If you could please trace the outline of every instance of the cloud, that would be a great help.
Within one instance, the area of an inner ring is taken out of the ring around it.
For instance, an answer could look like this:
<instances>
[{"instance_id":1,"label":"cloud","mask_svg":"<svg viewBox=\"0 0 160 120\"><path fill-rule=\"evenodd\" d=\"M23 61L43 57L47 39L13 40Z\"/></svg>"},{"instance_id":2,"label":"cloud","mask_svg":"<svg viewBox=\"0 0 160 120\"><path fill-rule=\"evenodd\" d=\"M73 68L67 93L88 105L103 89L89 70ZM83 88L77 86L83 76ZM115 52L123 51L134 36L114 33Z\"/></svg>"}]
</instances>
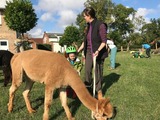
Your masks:
<instances>
[{"instance_id":1,"label":"cloud","mask_svg":"<svg viewBox=\"0 0 160 120\"><path fill-rule=\"evenodd\" d=\"M75 0L77 1L73 0L53 0L55 1L51 0L39 0L38 5L35 5L35 9L38 11L49 12L55 14L58 12L60 12L66 10L73 10L80 11L83 7L83 3L87 0Z\"/></svg>"},{"instance_id":2,"label":"cloud","mask_svg":"<svg viewBox=\"0 0 160 120\"><path fill-rule=\"evenodd\" d=\"M42 15L40 18L40 20L45 21L49 21L53 19L52 14L48 12L47 12L43 14Z\"/></svg>"},{"instance_id":3,"label":"cloud","mask_svg":"<svg viewBox=\"0 0 160 120\"><path fill-rule=\"evenodd\" d=\"M77 15L78 14L73 11L69 10L66 11L61 11L59 14L60 17L58 21L58 25L60 25L64 28L69 25L74 24L75 24L76 19Z\"/></svg>"},{"instance_id":4,"label":"cloud","mask_svg":"<svg viewBox=\"0 0 160 120\"><path fill-rule=\"evenodd\" d=\"M28 31L29 35L30 33L32 37L41 38L42 38L44 32L41 28L37 27L33 28L32 30Z\"/></svg>"},{"instance_id":5,"label":"cloud","mask_svg":"<svg viewBox=\"0 0 160 120\"><path fill-rule=\"evenodd\" d=\"M44 31L58 31L60 32L64 31L65 27L72 24L75 24L76 19L78 14L81 13L84 8L84 3L87 1L85 0L39 0L36 6L34 3L34 6L33 6L37 15L40 19L39 18L38 24L45 24L38 28L34 28L34 34L35 36L37 31L37 34L42 33L42 34L44 33L40 32L40 27L42 31L43 28L43 32ZM46 29L41 27L48 26L46 25L50 24L47 28L47 30Z\"/></svg>"},{"instance_id":6,"label":"cloud","mask_svg":"<svg viewBox=\"0 0 160 120\"><path fill-rule=\"evenodd\" d=\"M148 15L149 14L151 14L155 12L155 10L153 9L140 8L138 8L136 15L139 16L144 16L144 17Z\"/></svg>"},{"instance_id":7,"label":"cloud","mask_svg":"<svg viewBox=\"0 0 160 120\"><path fill-rule=\"evenodd\" d=\"M145 20L147 23L150 22L150 18L148 16L152 14L155 14L156 12L157 11L153 9L139 8L138 9L135 16L137 17L141 16L145 18Z\"/></svg>"}]
</instances>

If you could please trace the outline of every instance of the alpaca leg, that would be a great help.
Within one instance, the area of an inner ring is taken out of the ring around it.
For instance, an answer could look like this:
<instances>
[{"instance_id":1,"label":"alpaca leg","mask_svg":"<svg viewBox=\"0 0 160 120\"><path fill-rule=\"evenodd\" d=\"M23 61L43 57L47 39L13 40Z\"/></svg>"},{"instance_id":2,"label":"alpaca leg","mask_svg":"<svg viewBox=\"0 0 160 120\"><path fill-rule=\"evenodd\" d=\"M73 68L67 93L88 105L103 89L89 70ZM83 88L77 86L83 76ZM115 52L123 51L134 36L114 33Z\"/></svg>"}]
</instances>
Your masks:
<instances>
[{"instance_id":1,"label":"alpaca leg","mask_svg":"<svg viewBox=\"0 0 160 120\"><path fill-rule=\"evenodd\" d=\"M15 92L20 85L21 84L17 85L13 83L12 84L9 90L9 99L8 108L8 112L11 112L13 108L13 102L15 94Z\"/></svg>"},{"instance_id":2,"label":"alpaca leg","mask_svg":"<svg viewBox=\"0 0 160 120\"><path fill-rule=\"evenodd\" d=\"M45 90L45 96L44 109L43 120L48 120L49 118L49 109L51 105L53 94L53 88L51 88L46 85Z\"/></svg>"},{"instance_id":3,"label":"alpaca leg","mask_svg":"<svg viewBox=\"0 0 160 120\"><path fill-rule=\"evenodd\" d=\"M68 118L68 120L74 120L74 118L73 118L71 113L67 104L67 100L66 89L64 88L60 88L60 97L61 103L65 111Z\"/></svg>"},{"instance_id":4,"label":"alpaca leg","mask_svg":"<svg viewBox=\"0 0 160 120\"><path fill-rule=\"evenodd\" d=\"M26 84L25 89L23 93L23 95L27 108L29 113L31 113L36 112L36 111L32 109L29 98L28 99L29 92L30 92L34 82L30 80L26 80Z\"/></svg>"},{"instance_id":5,"label":"alpaca leg","mask_svg":"<svg viewBox=\"0 0 160 120\"><path fill-rule=\"evenodd\" d=\"M9 82L9 81L11 77L10 71L9 68L8 69L6 65L5 67L1 68L3 69L4 81L4 86L6 87Z\"/></svg>"},{"instance_id":6,"label":"alpaca leg","mask_svg":"<svg viewBox=\"0 0 160 120\"><path fill-rule=\"evenodd\" d=\"M13 102L15 94L15 92L20 85L21 85L22 81L22 77L23 73L22 75L22 69L19 63L18 65L16 62L12 62L12 84L9 90L9 100L8 107L8 111L11 112L13 108Z\"/></svg>"}]
</instances>

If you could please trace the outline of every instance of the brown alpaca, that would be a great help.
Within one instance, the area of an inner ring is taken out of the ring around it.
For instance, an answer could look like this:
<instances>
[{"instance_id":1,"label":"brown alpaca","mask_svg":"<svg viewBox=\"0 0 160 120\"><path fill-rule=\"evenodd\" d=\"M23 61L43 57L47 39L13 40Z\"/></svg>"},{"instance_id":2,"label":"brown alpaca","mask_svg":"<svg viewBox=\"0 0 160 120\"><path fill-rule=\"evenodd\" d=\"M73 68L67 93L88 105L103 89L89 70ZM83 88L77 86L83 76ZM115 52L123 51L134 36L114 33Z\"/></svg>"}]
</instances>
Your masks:
<instances>
[{"instance_id":1,"label":"brown alpaca","mask_svg":"<svg viewBox=\"0 0 160 120\"><path fill-rule=\"evenodd\" d=\"M39 50L30 50L19 53L18 53L14 55L11 61L12 73L13 81L12 79L12 84L9 91L9 96L8 111L11 112L13 108L13 101L15 92L17 88L21 85L22 81L22 75L25 73L28 77L29 78L26 82L26 86L23 95L29 113L32 113L36 111L32 109L28 96L34 82L38 82L46 84L45 85L45 96L44 107L43 120L48 120L49 118L49 109L51 104L53 93L53 91L57 88L61 88L62 86L66 86L68 85L72 87L76 93L81 102L89 109L94 112L94 117L98 120L104 120L104 119L112 117L113 113L113 108L111 104L110 103L109 99L102 99L98 100L92 97L88 91L77 73L64 56L60 54L47 51ZM65 110L67 116L69 120L73 120L74 119L71 114L68 106L67 105L67 100L66 93L65 91L61 89L60 94L61 103ZM98 95L102 98L101 94Z\"/></svg>"}]
</instances>

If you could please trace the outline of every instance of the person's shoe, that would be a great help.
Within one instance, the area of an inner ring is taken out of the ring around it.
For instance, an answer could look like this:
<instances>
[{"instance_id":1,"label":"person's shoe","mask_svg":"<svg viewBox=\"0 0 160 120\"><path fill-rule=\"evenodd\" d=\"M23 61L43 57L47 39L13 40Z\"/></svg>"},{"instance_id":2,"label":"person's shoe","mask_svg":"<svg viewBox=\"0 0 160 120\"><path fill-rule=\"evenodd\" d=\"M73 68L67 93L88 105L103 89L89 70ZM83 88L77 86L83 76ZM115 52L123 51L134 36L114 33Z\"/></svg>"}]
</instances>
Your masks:
<instances>
[{"instance_id":1,"label":"person's shoe","mask_svg":"<svg viewBox=\"0 0 160 120\"><path fill-rule=\"evenodd\" d=\"M150 56L145 57L148 58L150 58Z\"/></svg>"},{"instance_id":2,"label":"person's shoe","mask_svg":"<svg viewBox=\"0 0 160 120\"><path fill-rule=\"evenodd\" d=\"M110 67L110 70L114 70L115 68Z\"/></svg>"}]
</instances>

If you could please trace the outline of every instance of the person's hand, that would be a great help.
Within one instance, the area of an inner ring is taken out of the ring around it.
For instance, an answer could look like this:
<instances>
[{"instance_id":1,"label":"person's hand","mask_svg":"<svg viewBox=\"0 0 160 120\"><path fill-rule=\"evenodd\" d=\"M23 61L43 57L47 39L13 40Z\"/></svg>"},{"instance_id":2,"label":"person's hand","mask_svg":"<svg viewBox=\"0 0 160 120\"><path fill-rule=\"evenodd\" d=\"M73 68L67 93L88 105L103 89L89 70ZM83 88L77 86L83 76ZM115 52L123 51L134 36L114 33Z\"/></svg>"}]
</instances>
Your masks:
<instances>
[{"instance_id":1,"label":"person's hand","mask_svg":"<svg viewBox=\"0 0 160 120\"><path fill-rule=\"evenodd\" d=\"M98 49L94 54L94 56L96 56L97 57L99 53Z\"/></svg>"}]
</instances>

